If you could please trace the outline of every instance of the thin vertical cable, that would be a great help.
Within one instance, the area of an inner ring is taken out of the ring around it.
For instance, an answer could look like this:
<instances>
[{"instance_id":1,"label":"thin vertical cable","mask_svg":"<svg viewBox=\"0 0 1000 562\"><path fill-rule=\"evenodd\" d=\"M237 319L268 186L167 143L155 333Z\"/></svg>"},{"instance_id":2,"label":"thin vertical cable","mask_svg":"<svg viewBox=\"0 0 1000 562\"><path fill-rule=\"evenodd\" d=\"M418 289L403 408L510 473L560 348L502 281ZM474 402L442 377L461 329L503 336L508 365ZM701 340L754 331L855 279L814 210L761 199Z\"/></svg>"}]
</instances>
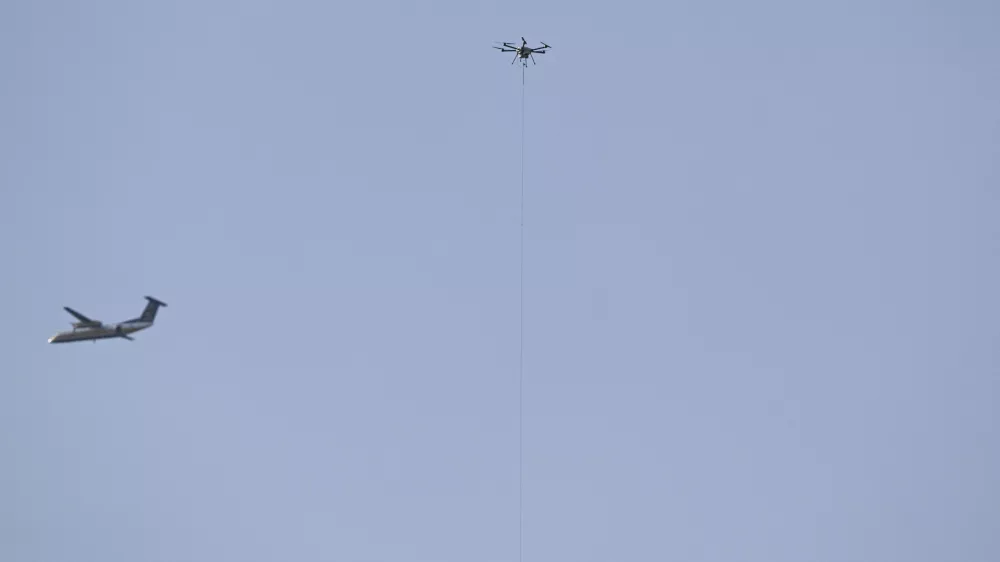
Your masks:
<instances>
[{"instance_id":1,"label":"thin vertical cable","mask_svg":"<svg viewBox=\"0 0 1000 562\"><path fill-rule=\"evenodd\" d=\"M522 66L521 124L521 182L520 205L520 253L519 308L519 345L520 349L519 368L519 497L519 562L523 561L523 354L523 287L524 255L524 141L525 135L524 131L525 97L525 66Z\"/></svg>"}]
</instances>

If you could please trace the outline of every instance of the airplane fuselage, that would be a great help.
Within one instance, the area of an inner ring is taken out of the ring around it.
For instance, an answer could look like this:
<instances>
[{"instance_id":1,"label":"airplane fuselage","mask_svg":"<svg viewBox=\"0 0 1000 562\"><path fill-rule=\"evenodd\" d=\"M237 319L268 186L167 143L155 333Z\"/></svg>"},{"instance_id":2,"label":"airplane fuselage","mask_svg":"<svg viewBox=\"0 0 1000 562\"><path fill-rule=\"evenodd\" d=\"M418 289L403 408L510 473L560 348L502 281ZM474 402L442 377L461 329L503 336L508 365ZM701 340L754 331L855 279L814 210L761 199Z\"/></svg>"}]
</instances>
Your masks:
<instances>
[{"instance_id":1,"label":"airplane fuselage","mask_svg":"<svg viewBox=\"0 0 1000 562\"><path fill-rule=\"evenodd\" d=\"M152 322L136 321L130 321L117 324L104 324L97 326L90 326L77 328L71 331L61 332L56 334L49 339L49 343L66 343L80 341L105 339L121 337L122 334L128 335L143 330L152 326Z\"/></svg>"}]
</instances>

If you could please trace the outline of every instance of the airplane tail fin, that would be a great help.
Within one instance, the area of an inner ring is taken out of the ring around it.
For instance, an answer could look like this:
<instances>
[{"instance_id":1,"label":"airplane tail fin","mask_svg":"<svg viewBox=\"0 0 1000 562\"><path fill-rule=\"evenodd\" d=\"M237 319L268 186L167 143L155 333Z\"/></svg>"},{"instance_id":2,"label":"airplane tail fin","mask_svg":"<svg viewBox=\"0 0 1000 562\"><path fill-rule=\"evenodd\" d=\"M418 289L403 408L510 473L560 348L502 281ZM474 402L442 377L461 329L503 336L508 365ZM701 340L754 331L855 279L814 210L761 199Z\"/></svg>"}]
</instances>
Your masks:
<instances>
[{"instance_id":1,"label":"airplane tail fin","mask_svg":"<svg viewBox=\"0 0 1000 562\"><path fill-rule=\"evenodd\" d=\"M146 306L141 315L139 320L146 322L153 323L159 307L166 307L167 304L159 300L149 296L144 297L149 301Z\"/></svg>"}]
</instances>

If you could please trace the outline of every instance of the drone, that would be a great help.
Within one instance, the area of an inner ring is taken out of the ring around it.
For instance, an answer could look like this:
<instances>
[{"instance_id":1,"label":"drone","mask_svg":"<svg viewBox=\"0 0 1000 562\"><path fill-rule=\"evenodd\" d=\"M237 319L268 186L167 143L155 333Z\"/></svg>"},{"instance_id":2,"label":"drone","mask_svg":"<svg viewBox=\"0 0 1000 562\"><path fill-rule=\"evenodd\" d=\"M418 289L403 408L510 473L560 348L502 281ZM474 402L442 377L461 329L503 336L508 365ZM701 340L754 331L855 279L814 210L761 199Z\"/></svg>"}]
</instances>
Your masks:
<instances>
[{"instance_id":1,"label":"drone","mask_svg":"<svg viewBox=\"0 0 1000 562\"><path fill-rule=\"evenodd\" d=\"M514 64L518 58L522 59L523 66L527 67L527 60L530 58L533 64L537 64L533 57L533 53L545 54L546 50L552 47L542 42L542 47L531 48L527 46L526 40L522 36L522 45L519 47L513 43L507 42L502 43L502 46L493 46L502 52L515 52L516 54L511 64Z\"/></svg>"}]
</instances>

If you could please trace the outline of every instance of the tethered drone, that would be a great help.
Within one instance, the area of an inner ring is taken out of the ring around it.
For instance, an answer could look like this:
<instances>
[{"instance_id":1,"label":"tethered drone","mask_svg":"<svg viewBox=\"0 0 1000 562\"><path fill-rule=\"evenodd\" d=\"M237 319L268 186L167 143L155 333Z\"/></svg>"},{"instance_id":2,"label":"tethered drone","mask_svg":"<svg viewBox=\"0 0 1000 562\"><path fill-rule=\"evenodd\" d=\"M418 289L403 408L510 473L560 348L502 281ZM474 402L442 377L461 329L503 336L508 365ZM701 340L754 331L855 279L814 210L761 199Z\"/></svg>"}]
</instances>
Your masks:
<instances>
[{"instance_id":1,"label":"tethered drone","mask_svg":"<svg viewBox=\"0 0 1000 562\"><path fill-rule=\"evenodd\" d=\"M527 67L527 60L530 58L535 65L536 63L533 57L533 53L545 54L546 50L552 47L542 42L542 47L532 48L528 47L525 38L522 36L522 45L519 47L510 42L505 42L500 46L493 46L502 52L515 52L516 54L511 64L514 64L518 58L522 59L523 66Z\"/></svg>"}]
</instances>

